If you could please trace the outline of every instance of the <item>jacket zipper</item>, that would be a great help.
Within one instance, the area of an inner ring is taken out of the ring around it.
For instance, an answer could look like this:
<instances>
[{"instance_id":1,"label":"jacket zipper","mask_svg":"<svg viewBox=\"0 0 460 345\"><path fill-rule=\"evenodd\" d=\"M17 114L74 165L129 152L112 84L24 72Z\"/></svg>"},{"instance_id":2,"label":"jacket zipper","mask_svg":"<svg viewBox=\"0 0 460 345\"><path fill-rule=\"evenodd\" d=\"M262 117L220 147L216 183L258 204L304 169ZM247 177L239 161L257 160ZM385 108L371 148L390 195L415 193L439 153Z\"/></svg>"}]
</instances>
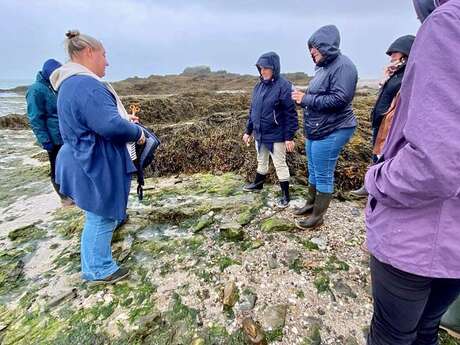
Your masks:
<instances>
[{"instance_id":1,"label":"jacket zipper","mask_svg":"<svg viewBox=\"0 0 460 345\"><path fill-rule=\"evenodd\" d=\"M277 125L279 125L278 120L277 122L276 113L274 109L273 112L273 117L276 124Z\"/></svg>"}]
</instances>

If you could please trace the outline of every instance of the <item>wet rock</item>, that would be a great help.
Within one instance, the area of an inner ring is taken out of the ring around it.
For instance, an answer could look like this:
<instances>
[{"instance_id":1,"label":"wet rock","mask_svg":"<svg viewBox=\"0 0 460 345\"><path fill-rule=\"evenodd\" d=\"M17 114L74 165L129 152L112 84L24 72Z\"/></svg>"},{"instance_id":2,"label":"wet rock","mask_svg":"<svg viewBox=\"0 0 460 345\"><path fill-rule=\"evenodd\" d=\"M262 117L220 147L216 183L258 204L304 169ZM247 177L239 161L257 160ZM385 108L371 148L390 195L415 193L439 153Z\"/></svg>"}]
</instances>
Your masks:
<instances>
[{"instance_id":1,"label":"wet rock","mask_svg":"<svg viewBox=\"0 0 460 345\"><path fill-rule=\"evenodd\" d=\"M223 305L226 307L233 307L238 300L239 298L238 290L234 281L233 281L226 284L223 291Z\"/></svg>"},{"instance_id":2,"label":"wet rock","mask_svg":"<svg viewBox=\"0 0 460 345\"><path fill-rule=\"evenodd\" d=\"M191 345L205 345L205 340L202 338L195 338L194 340L193 338Z\"/></svg>"},{"instance_id":3,"label":"wet rock","mask_svg":"<svg viewBox=\"0 0 460 345\"><path fill-rule=\"evenodd\" d=\"M8 238L12 241L19 242L17 243L22 243L42 238L46 235L46 230L41 229L36 226L39 222L35 222L32 224L28 225L17 228L13 230L8 233Z\"/></svg>"},{"instance_id":4,"label":"wet rock","mask_svg":"<svg viewBox=\"0 0 460 345\"><path fill-rule=\"evenodd\" d=\"M327 247L327 241L324 239L315 237L310 240L312 243L317 245L320 250L325 250Z\"/></svg>"},{"instance_id":5,"label":"wet rock","mask_svg":"<svg viewBox=\"0 0 460 345\"><path fill-rule=\"evenodd\" d=\"M63 292L54 298L47 304L46 309L47 310L51 309L59 305L64 302L68 299L73 299L77 297L77 291L76 287L71 289Z\"/></svg>"},{"instance_id":6,"label":"wet rock","mask_svg":"<svg viewBox=\"0 0 460 345\"><path fill-rule=\"evenodd\" d=\"M247 339L246 339L248 344L251 345L267 345L267 342L266 337L260 325L250 318L245 318L243 321L242 325L243 331Z\"/></svg>"},{"instance_id":7,"label":"wet rock","mask_svg":"<svg viewBox=\"0 0 460 345\"><path fill-rule=\"evenodd\" d=\"M268 233L273 232L283 232L283 231L287 232L291 231L295 229L295 225L291 222L288 220L283 219L279 218L269 218L262 222L261 226L261 230Z\"/></svg>"},{"instance_id":8,"label":"wet rock","mask_svg":"<svg viewBox=\"0 0 460 345\"><path fill-rule=\"evenodd\" d=\"M362 216L361 215L361 211L357 208L356 207L351 210L351 214L356 217Z\"/></svg>"},{"instance_id":9,"label":"wet rock","mask_svg":"<svg viewBox=\"0 0 460 345\"><path fill-rule=\"evenodd\" d=\"M264 242L260 240L255 240L251 243L251 247L250 248L254 250L255 249L257 249L263 246L264 244Z\"/></svg>"},{"instance_id":10,"label":"wet rock","mask_svg":"<svg viewBox=\"0 0 460 345\"><path fill-rule=\"evenodd\" d=\"M349 297L354 299L358 297L357 296L356 294L350 286L345 283L344 283L342 279L339 279L333 283L333 287L334 291L338 293L340 295Z\"/></svg>"},{"instance_id":11,"label":"wet rock","mask_svg":"<svg viewBox=\"0 0 460 345\"><path fill-rule=\"evenodd\" d=\"M214 220L214 218L212 215L208 214L206 214L201 217L196 225L192 229L194 233L197 233L203 230L213 224Z\"/></svg>"},{"instance_id":12,"label":"wet rock","mask_svg":"<svg viewBox=\"0 0 460 345\"><path fill-rule=\"evenodd\" d=\"M221 237L229 241L240 241L244 239L244 232L240 224L236 223L225 223L220 226L220 233Z\"/></svg>"},{"instance_id":13,"label":"wet rock","mask_svg":"<svg viewBox=\"0 0 460 345\"><path fill-rule=\"evenodd\" d=\"M323 321L320 319L316 317L308 316L310 317L306 317L305 320L306 324L310 325L310 326L314 325L323 326ZM321 315L324 315L324 311L323 314L318 313Z\"/></svg>"},{"instance_id":14,"label":"wet rock","mask_svg":"<svg viewBox=\"0 0 460 345\"><path fill-rule=\"evenodd\" d=\"M309 328L307 337L303 341L302 345L321 345L321 341L320 326L316 324L314 324Z\"/></svg>"},{"instance_id":15,"label":"wet rock","mask_svg":"<svg viewBox=\"0 0 460 345\"><path fill-rule=\"evenodd\" d=\"M35 159L41 162L48 162L49 160L49 158L47 152L44 150L41 151L31 156L31 158Z\"/></svg>"},{"instance_id":16,"label":"wet rock","mask_svg":"<svg viewBox=\"0 0 460 345\"><path fill-rule=\"evenodd\" d=\"M270 255L268 255L267 259L269 268L271 269L275 269L279 267L278 260L277 262L276 255L274 254Z\"/></svg>"},{"instance_id":17,"label":"wet rock","mask_svg":"<svg viewBox=\"0 0 460 345\"><path fill-rule=\"evenodd\" d=\"M29 125L27 116L23 115L15 114L8 114L10 115L2 116L0 118L0 128L3 129L26 129L30 128Z\"/></svg>"},{"instance_id":18,"label":"wet rock","mask_svg":"<svg viewBox=\"0 0 460 345\"><path fill-rule=\"evenodd\" d=\"M291 250L286 251L285 255L285 259L288 265L290 266L294 265L297 260L301 257L301 255L299 251L294 249L289 249Z\"/></svg>"},{"instance_id":19,"label":"wet rock","mask_svg":"<svg viewBox=\"0 0 460 345\"><path fill-rule=\"evenodd\" d=\"M274 330L275 329L281 329L284 327L288 306L286 305L278 305L274 306L270 306L265 309L261 322L264 329Z\"/></svg>"},{"instance_id":20,"label":"wet rock","mask_svg":"<svg viewBox=\"0 0 460 345\"><path fill-rule=\"evenodd\" d=\"M258 209L253 207L254 208L249 208L245 210L239 215L238 219L238 223L243 226L245 226L251 222L255 217L258 211Z\"/></svg>"},{"instance_id":21,"label":"wet rock","mask_svg":"<svg viewBox=\"0 0 460 345\"><path fill-rule=\"evenodd\" d=\"M257 295L251 291L243 291L242 295L241 295L239 303L237 307L238 310L243 311L248 311L253 309L257 300Z\"/></svg>"}]
</instances>

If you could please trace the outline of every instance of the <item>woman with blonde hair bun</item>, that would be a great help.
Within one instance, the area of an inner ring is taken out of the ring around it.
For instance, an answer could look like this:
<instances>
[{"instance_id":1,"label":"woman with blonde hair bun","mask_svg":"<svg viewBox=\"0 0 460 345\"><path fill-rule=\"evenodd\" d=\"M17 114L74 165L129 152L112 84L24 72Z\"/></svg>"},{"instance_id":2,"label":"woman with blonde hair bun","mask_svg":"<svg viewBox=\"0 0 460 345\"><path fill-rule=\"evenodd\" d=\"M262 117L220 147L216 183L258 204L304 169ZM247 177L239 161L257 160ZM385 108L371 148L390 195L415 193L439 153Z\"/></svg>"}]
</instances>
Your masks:
<instances>
[{"instance_id":1,"label":"woman with blonde hair bun","mask_svg":"<svg viewBox=\"0 0 460 345\"><path fill-rule=\"evenodd\" d=\"M112 86L102 80L108 64L104 47L99 40L74 30L66 32L65 45L70 61L55 71L50 78L53 88L59 91L57 105L60 124L60 130L64 144L57 157L56 178L60 186L60 192L72 198L77 206L85 212L85 222L81 240L81 259L82 279L93 282L113 283L128 276L129 271L118 266L112 258L111 243L113 231L126 217L126 208L130 189L131 175L136 169L133 163L136 155L134 145L135 141L141 144L145 141L145 135L141 127L133 123Z\"/></svg>"}]
</instances>

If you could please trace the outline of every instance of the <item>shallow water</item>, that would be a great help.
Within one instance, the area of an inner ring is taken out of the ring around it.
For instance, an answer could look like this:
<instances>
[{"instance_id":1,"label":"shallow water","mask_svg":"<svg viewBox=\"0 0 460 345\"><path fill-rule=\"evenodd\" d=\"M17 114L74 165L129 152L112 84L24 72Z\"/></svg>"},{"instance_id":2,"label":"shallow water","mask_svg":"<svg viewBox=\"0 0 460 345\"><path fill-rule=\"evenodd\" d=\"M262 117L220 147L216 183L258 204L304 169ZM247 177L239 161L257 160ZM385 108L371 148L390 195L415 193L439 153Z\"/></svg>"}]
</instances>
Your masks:
<instances>
[{"instance_id":1,"label":"shallow water","mask_svg":"<svg viewBox=\"0 0 460 345\"><path fill-rule=\"evenodd\" d=\"M148 227L141 231L136 234L137 239L143 241L155 240L162 239L166 239L191 236L189 232L185 229L181 229L178 225L164 224L155 224Z\"/></svg>"},{"instance_id":2,"label":"shallow water","mask_svg":"<svg viewBox=\"0 0 460 345\"><path fill-rule=\"evenodd\" d=\"M26 104L25 97L26 96L10 92L0 92L0 116L4 116L10 114L26 114Z\"/></svg>"}]
</instances>

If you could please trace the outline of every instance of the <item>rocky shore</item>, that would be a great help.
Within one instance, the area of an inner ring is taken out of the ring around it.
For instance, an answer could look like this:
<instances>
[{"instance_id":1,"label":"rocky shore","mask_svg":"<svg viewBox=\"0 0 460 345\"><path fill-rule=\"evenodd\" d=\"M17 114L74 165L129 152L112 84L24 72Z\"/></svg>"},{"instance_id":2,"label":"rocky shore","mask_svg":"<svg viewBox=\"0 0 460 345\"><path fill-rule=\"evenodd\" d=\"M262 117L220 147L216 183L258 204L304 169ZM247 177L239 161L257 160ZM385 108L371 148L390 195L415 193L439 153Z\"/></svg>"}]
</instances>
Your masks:
<instances>
[{"instance_id":1,"label":"rocky shore","mask_svg":"<svg viewBox=\"0 0 460 345\"><path fill-rule=\"evenodd\" d=\"M305 197L305 163L302 133L296 136L297 151L288 158L294 181L291 190L293 198L290 208L283 210L273 208L280 189L277 185L268 185L262 193L250 194L242 192L242 186L255 171L255 151L240 143L251 95L245 90L180 92L167 95L137 94L125 83L125 105L139 104L141 120L158 133L162 142L154 167L150 170L143 202L137 201L134 182L129 204L129 221L113 235L114 258L131 270L130 278L113 286L90 285L79 278L79 240L83 222L82 213L76 207L62 208L49 182L47 155L37 146L23 116L10 116L0 120L0 251L0 344L120 344L195 345L320 345L364 345L372 312L371 288L367 254L359 248L365 237L364 203L350 198L348 191L360 184L370 158L368 115L375 98L375 90L360 91L353 104L361 126L340 159L336 176L338 192L322 226L312 231L297 231L291 212ZM459 344L442 332L442 345Z\"/></svg>"}]
</instances>

